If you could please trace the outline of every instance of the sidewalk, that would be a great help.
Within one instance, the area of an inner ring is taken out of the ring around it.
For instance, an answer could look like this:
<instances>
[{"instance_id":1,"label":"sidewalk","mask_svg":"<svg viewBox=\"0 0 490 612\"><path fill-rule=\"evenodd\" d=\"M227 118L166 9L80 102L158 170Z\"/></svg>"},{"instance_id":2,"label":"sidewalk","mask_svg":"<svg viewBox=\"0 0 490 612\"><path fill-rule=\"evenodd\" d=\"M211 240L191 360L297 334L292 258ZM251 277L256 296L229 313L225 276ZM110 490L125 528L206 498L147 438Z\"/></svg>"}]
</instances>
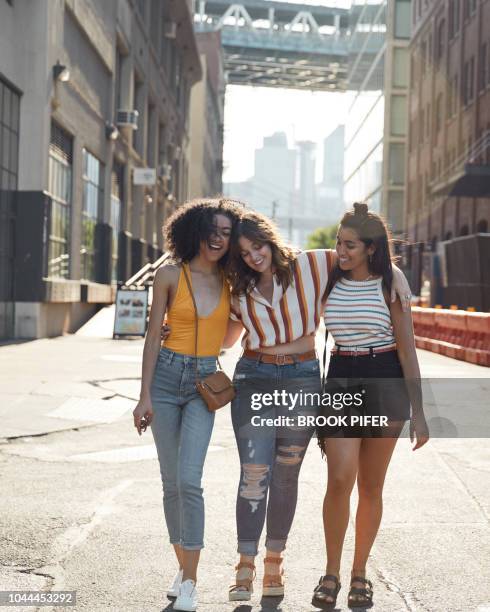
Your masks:
<instances>
[{"instance_id":1,"label":"sidewalk","mask_svg":"<svg viewBox=\"0 0 490 612\"><path fill-rule=\"evenodd\" d=\"M117 420L132 410L139 396L141 363L144 340L142 338L112 340L112 333L114 310L112 306L102 310L75 334L14 344L0 345L0 416L2 424L0 438L43 435L51 432L77 428ZM490 369L441 356L427 351L418 350L418 354L423 377L442 378L490 378ZM231 351L227 351L222 361L230 376L241 350L238 343ZM317 338L317 349L321 359L323 351L323 333L320 329Z\"/></svg>"}]
</instances>

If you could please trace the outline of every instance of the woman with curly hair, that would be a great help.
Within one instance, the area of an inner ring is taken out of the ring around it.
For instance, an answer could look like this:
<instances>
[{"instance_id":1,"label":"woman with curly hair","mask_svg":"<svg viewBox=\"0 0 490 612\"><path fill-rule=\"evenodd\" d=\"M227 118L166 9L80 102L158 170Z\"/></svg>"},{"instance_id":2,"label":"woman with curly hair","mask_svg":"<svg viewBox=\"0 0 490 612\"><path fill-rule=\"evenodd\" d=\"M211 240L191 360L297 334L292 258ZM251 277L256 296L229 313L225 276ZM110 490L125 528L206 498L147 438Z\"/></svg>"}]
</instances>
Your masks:
<instances>
[{"instance_id":1,"label":"woman with curly hair","mask_svg":"<svg viewBox=\"0 0 490 612\"><path fill-rule=\"evenodd\" d=\"M214 423L214 412L210 412L195 387L196 373L205 378L216 371L218 354L226 338L230 309L230 291L223 271L227 262L230 239L241 209L232 200L194 200L182 206L170 217L164 229L166 241L174 261L157 269L153 285L153 298L148 329L144 347L140 399L133 413L135 426L139 434L150 424L157 450L163 487L163 506L170 541L173 545L179 566L178 571L167 595L176 598L173 610L197 610L196 577L200 551L203 547L204 521L204 504L201 485L203 467ZM166 313L170 331L161 349L161 327ZM198 310L197 355L195 351L195 313L190 288L194 295Z\"/></svg>"},{"instance_id":2,"label":"woman with curly hair","mask_svg":"<svg viewBox=\"0 0 490 612\"><path fill-rule=\"evenodd\" d=\"M323 609L333 609L341 586L339 576L343 543L349 519L351 493L356 480L359 494L355 525L355 547L348 603L349 608L365 608L373 605L373 585L366 577L366 564L381 521L383 485L391 457L404 424L410 417L410 403L412 407L410 437L417 440L412 450L420 448L428 441L428 431L424 416L419 382L420 378L410 311L404 312L399 300L392 302L389 298L393 280L393 267L388 230L382 218L369 210L365 203L358 203L342 217L337 235L338 260L329 281L325 311L325 324L336 342L329 364L326 390L330 396L342 397L342 404L331 410L327 405L321 408L324 425L317 427L318 443L327 460L328 481L323 510L327 556L326 571L314 591L312 604Z\"/></svg>"},{"instance_id":3,"label":"woman with curly hair","mask_svg":"<svg viewBox=\"0 0 490 612\"><path fill-rule=\"evenodd\" d=\"M237 225L230 252L228 271L232 287L231 317L235 322L230 334L230 343L246 328L242 343L244 351L236 367L234 381L237 394L232 404L232 419L240 457L241 469L236 508L239 562L236 568L236 580L229 593L230 601L250 600L259 540L266 521L267 527L265 567L262 592L264 596L281 596L284 592L284 580L281 566L282 556L295 513L299 472L313 431L313 427L298 427L276 419L281 416L298 417L302 409L288 407L284 414L278 405L287 389L293 392L301 390L304 394L319 394L321 390L319 362L315 350L315 336L323 312L326 288L336 255L332 250L316 250L297 252L286 245L270 220L259 213L250 211L243 214ZM265 412L252 402L254 391L273 391L275 406L268 401L270 421L256 421ZM410 293L404 275L397 271L396 290L404 296ZM304 407L306 414L313 415L319 410L317 404Z\"/></svg>"}]
</instances>

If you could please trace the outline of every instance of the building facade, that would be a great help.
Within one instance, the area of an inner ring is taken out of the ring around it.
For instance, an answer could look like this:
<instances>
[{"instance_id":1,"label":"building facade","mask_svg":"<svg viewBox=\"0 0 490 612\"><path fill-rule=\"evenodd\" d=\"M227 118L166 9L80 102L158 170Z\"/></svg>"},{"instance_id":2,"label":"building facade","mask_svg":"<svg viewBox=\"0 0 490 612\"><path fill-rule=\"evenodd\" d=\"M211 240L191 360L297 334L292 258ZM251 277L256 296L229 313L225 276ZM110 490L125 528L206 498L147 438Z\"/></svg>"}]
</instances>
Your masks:
<instances>
[{"instance_id":1,"label":"building facade","mask_svg":"<svg viewBox=\"0 0 490 612\"><path fill-rule=\"evenodd\" d=\"M486 0L439 0L429 3L413 2L413 35L410 48L409 144L405 220L409 241L414 245L407 251L407 265L415 292L425 292L430 302L486 310L490 309L490 246L489 242L490 200L490 2Z\"/></svg>"},{"instance_id":2,"label":"building facade","mask_svg":"<svg viewBox=\"0 0 490 612\"><path fill-rule=\"evenodd\" d=\"M345 127L345 151L344 198L348 208L356 201L367 201L373 210L382 214L387 220L395 235L402 233L403 223L407 121L408 63L408 47L411 29L410 0L377 1L359 0L353 3L351 11L351 49L359 49L350 57L349 88L354 94Z\"/></svg>"},{"instance_id":3,"label":"building facade","mask_svg":"<svg viewBox=\"0 0 490 612\"><path fill-rule=\"evenodd\" d=\"M39 2L0 0L0 119L2 127L0 196L0 337L43 337L74 330L95 312L99 305L111 302L117 281L124 281L149 261L154 261L163 250L161 226L177 202L186 198L188 182L189 95L192 84L201 78L201 68L193 28L191 2L148 0L54 0Z\"/></svg>"},{"instance_id":4,"label":"building facade","mask_svg":"<svg viewBox=\"0 0 490 612\"><path fill-rule=\"evenodd\" d=\"M201 60L202 72L202 79L193 86L191 93L190 111L189 170L189 198L206 197L211 197L221 193L223 189L222 180L223 162L224 116L225 79L223 54L220 32L195 33Z\"/></svg>"}]
</instances>

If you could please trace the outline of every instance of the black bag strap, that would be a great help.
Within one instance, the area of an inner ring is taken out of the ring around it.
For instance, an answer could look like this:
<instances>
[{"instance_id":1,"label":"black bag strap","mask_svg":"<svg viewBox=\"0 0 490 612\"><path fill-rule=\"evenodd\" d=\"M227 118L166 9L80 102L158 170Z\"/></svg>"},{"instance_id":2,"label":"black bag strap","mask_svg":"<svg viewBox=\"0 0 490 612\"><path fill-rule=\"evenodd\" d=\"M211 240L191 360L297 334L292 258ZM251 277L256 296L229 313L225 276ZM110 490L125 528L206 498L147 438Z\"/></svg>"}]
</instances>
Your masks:
<instances>
[{"instance_id":1,"label":"black bag strap","mask_svg":"<svg viewBox=\"0 0 490 612\"><path fill-rule=\"evenodd\" d=\"M329 329L325 328L325 341L323 355L323 363L322 382L321 380L322 388L322 395L325 391L326 379L326 364L327 348L328 334L328 330Z\"/></svg>"}]
</instances>

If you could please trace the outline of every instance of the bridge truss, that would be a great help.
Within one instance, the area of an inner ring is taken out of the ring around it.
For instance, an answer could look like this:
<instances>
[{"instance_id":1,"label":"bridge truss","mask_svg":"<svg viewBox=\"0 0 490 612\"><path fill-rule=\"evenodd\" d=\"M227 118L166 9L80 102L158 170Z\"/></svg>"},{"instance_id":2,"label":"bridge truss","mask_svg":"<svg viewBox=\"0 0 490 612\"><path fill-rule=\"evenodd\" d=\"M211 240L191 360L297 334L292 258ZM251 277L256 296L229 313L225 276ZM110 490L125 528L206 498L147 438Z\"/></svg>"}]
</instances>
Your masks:
<instances>
[{"instance_id":1,"label":"bridge truss","mask_svg":"<svg viewBox=\"0 0 490 612\"><path fill-rule=\"evenodd\" d=\"M349 10L335 6L330 7L265 0L242 0L236 3L225 0L194 0L196 32L220 31L223 45L228 82L232 84L253 85L323 91L345 90L347 86L347 76L349 57Z\"/></svg>"}]
</instances>

